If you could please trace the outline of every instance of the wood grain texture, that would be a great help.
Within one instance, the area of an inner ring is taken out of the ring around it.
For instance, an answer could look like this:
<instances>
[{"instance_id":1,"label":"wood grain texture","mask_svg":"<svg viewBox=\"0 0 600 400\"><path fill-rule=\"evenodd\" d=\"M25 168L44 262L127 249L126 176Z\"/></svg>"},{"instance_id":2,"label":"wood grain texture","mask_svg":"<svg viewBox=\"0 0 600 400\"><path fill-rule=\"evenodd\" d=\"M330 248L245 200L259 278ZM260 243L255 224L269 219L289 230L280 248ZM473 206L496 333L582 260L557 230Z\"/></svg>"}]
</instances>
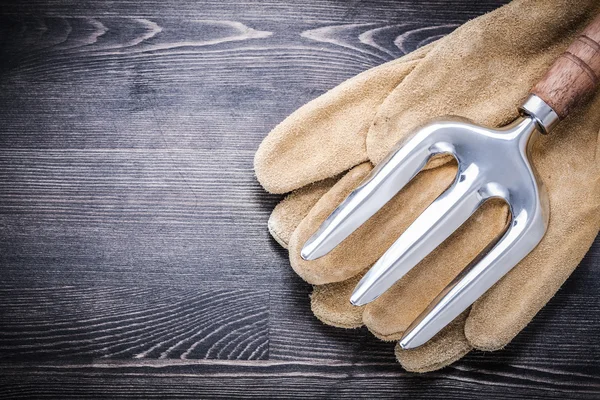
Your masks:
<instances>
[{"instance_id":1,"label":"wood grain texture","mask_svg":"<svg viewBox=\"0 0 600 400\"><path fill-rule=\"evenodd\" d=\"M551 67L539 83L533 88L532 93L538 96L551 106L561 119L566 117L570 113L571 109L593 93L600 83L600 15L595 18L573 42L555 63Z\"/></svg>"},{"instance_id":2,"label":"wood grain texture","mask_svg":"<svg viewBox=\"0 0 600 400\"><path fill-rule=\"evenodd\" d=\"M468 19L500 6L504 1L414 1L336 2L234 1L170 2L27 0L2 2L0 6L0 333L0 398L58 397L63 398L232 398L249 396L303 398L323 397L444 399L497 398L600 398L600 344L596 338L600 323L600 238L571 279L532 323L503 351L491 353L474 352L448 369L422 376L403 372L394 359L393 344L378 341L364 329L345 330L324 326L310 313L309 287L290 270L286 253L269 236L265 222L280 196L265 194L253 177L252 156L264 135L293 110L346 79L443 36Z\"/></svg>"},{"instance_id":3,"label":"wood grain texture","mask_svg":"<svg viewBox=\"0 0 600 400\"><path fill-rule=\"evenodd\" d=\"M251 360L266 359L268 354L268 317L269 295L267 291L213 289L200 292L195 288L164 291L149 287L62 287L54 288L1 289L4 322L0 336L2 348L1 362L32 360L40 362L67 358L90 359L140 359L144 358L165 359L235 359Z\"/></svg>"},{"instance_id":4,"label":"wood grain texture","mask_svg":"<svg viewBox=\"0 0 600 400\"><path fill-rule=\"evenodd\" d=\"M562 399L566 398L597 399L597 384L585 384L586 374L574 374L568 377L553 369L532 369L515 366L508 372L496 374L493 366L474 366L467 363L423 376L403 372L392 364L356 364L345 362L324 362L319 364L302 362L268 361L216 361L174 360L128 361L102 362L91 364L63 363L5 366L0 366L4 382L2 394L15 398L29 398L32 393L38 398L143 398L148 399L169 397L182 398L230 398L248 397L304 399L349 397L363 399L381 398L388 399L406 398L447 399L483 398L504 399Z\"/></svg>"}]
</instances>

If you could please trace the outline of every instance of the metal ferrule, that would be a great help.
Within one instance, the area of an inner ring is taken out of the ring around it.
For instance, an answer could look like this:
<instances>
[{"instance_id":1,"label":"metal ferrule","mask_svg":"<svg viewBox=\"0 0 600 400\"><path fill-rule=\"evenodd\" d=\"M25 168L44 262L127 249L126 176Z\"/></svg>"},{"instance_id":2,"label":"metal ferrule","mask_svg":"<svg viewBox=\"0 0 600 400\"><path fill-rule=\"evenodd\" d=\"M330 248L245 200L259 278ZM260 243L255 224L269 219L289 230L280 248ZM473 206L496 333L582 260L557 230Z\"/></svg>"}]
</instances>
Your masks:
<instances>
[{"instance_id":1,"label":"metal ferrule","mask_svg":"<svg viewBox=\"0 0 600 400\"><path fill-rule=\"evenodd\" d=\"M534 119L541 133L548 134L560 120L556 112L544 101L536 95L531 94L519 108L519 111L523 114L529 116Z\"/></svg>"}]
</instances>

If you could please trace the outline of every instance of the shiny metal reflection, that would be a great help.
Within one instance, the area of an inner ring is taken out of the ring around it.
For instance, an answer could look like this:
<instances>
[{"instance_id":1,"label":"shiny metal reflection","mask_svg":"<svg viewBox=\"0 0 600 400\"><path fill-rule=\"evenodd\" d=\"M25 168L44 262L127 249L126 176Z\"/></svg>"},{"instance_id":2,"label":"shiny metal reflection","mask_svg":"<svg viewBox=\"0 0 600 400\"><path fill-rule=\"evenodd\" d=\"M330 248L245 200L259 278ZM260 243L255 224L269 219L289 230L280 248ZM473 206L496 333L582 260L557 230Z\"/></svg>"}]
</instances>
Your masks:
<instances>
[{"instance_id":1,"label":"shiny metal reflection","mask_svg":"<svg viewBox=\"0 0 600 400\"><path fill-rule=\"evenodd\" d=\"M397 146L384 161L377 166L359 187L354 190L323 223L304 245L301 254L304 259L313 260L327 254L381 208L419 172L431 157L437 154L451 154L458 162L458 171L454 184L434 201L393 244L368 272L357 285L349 301L356 305L364 305L379 297L457 229L488 199L499 198L507 202L511 212L511 220L504 235L442 291L406 331L399 344L406 349L417 347L425 343L461 313L520 261L540 242L547 228L549 209L545 190L528 158L530 148L540 132L546 132L556 124L558 117L548 105L535 96L530 96L521 108L523 115L510 125L500 129L494 129L478 126L464 119L452 117L431 122L417 130L411 138Z\"/></svg>"}]
</instances>

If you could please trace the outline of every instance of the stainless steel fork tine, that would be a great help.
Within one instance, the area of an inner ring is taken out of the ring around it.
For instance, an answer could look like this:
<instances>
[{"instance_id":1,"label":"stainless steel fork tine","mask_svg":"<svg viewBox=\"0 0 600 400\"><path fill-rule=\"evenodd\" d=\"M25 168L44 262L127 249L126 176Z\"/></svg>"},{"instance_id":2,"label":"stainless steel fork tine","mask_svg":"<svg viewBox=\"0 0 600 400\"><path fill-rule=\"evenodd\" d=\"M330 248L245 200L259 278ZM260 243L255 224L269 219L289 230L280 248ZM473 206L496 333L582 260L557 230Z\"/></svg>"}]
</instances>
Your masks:
<instances>
[{"instance_id":1,"label":"stainless steel fork tine","mask_svg":"<svg viewBox=\"0 0 600 400\"><path fill-rule=\"evenodd\" d=\"M423 130L394 151L371 172L359 187L354 190L332 213L322 224L318 230L307 240L301 251L302 258L306 260L314 260L327 254L380 209L410 181L423 167L432 155L448 150L434 146L434 139L429 130Z\"/></svg>"},{"instance_id":2,"label":"stainless steel fork tine","mask_svg":"<svg viewBox=\"0 0 600 400\"><path fill-rule=\"evenodd\" d=\"M441 292L409 327L405 332L399 343L403 349L409 349L417 347L428 341L442 329L471 305L492 286L536 247L544 235L547 223L547 216L542 205L539 204L511 211L514 216L507 231L500 240L485 256L468 267L458 276Z\"/></svg>"},{"instance_id":3,"label":"stainless steel fork tine","mask_svg":"<svg viewBox=\"0 0 600 400\"><path fill-rule=\"evenodd\" d=\"M352 304L359 306L373 301L400 279L448 237L472 215L485 199L479 189L481 176L477 164L472 164L463 169L459 169L455 183L426 209L391 246L367 273L358 284L350 299Z\"/></svg>"}]
</instances>

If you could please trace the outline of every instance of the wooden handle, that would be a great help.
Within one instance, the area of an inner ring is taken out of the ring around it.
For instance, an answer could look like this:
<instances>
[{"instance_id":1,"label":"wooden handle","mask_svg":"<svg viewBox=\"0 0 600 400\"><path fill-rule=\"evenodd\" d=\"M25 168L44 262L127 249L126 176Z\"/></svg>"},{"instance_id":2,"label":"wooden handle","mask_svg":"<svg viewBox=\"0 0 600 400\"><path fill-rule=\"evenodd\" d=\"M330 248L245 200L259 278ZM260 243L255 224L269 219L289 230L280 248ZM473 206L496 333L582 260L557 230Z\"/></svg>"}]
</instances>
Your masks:
<instances>
[{"instance_id":1,"label":"wooden handle","mask_svg":"<svg viewBox=\"0 0 600 400\"><path fill-rule=\"evenodd\" d=\"M600 14L587 27L582 33L555 62L540 82L535 85L531 92L546 102L558 115L561 119L565 118L576 104L587 96L594 92L600 81Z\"/></svg>"}]
</instances>

